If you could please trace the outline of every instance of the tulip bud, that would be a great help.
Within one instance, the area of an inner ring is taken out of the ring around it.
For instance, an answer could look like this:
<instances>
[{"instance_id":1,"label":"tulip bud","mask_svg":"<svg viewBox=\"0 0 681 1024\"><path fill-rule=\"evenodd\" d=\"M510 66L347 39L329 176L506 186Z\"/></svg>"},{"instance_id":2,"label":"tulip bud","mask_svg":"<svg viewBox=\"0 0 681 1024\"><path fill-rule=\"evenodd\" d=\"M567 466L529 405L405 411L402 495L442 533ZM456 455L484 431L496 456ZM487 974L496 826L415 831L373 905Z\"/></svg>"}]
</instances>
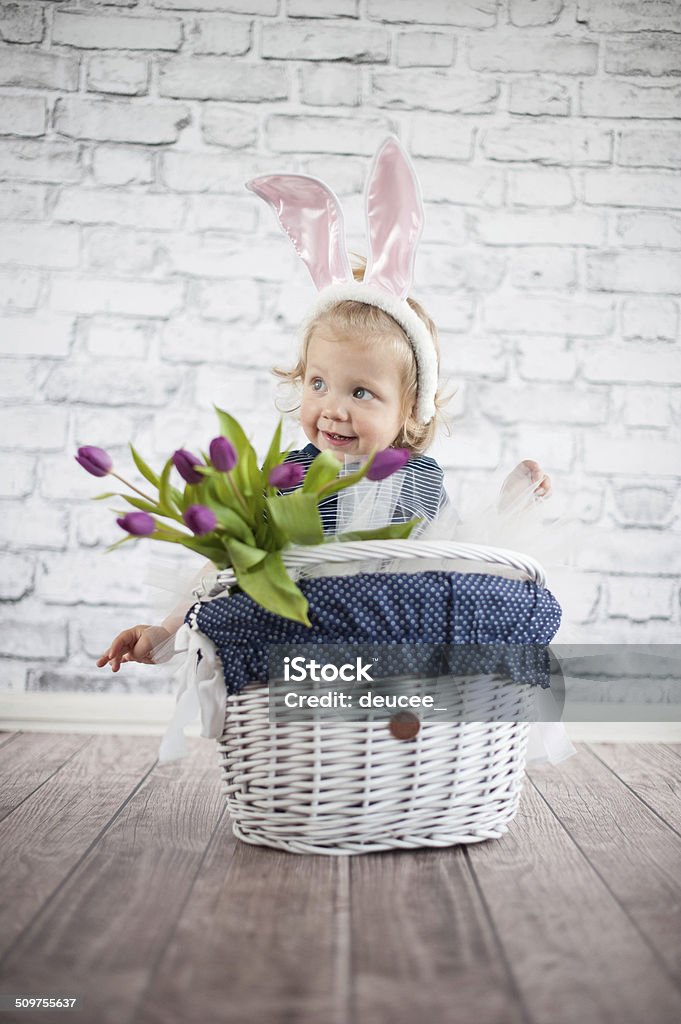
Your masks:
<instances>
[{"instance_id":1,"label":"tulip bud","mask_svg":"<svg viewBox=\"0 0 681 1024\"><path fill-rule=\"evenodd\" d=\"M388 477L405 466L410 457L410 453L408 449L402 448L388 448L376 454L366 475L369 480L375 481L379 481Z\"/></svg>"},{"instance_id":2,"label":"tulip bud","mask_svg":"<svg viewBox=\"0 0 681 1024\"><path fill-rule=\"evenodd\" d=\"M203 482L204 476L196 472L194 468L197 465L203 465L200 459L188 451L183 449L179 449L174 452L172 459L173 464L179 473L186 482L190 484L197 484Z\"/></svg>"},{"instance_id":3,"label":"tulip bud","mask_svg":"<svg viewBox=\"0 0 681 1024\"><path fill-rule=\"evenodd\" d=\"M156 528L155 522L151 515L143 511L129 512L124 516L116 519L117 524L131 535L140 536L147 536L153 533Z\"/></svg>"},{"instance_id":4,"label":"tulip bud","mask_svg":"<svg viewBox=\"0 0 681 1024\"><path fill-rule=\"evenodd\" d=\"M293 488L300 484L304 478L305 472L303 466L297 463L290 462L279 465L273 468L269 474L268 479L268 485L281 489Z\"/></svg>"},{"instance_id":5,"label":"tulip bud","mask_svg":"<svg viewBox=\"0 0 681 1024\"><path fill-rule=\"evenodd\" d=\"M210 508L199 504L195 504L188 507L183 515L183 520L195 535L202 535L210 532L215 529L217 522L216 516Z\"/></svg>"},{"instance_id":6,"label":"tulip bud","mask_svg":"<svg viewBox=\"0 0 681 1024\"><path fill-rule=\"evenodd\" d=\"M84 446L78 448L78 453L75 457L76 461L85 469L94 476L99 477L103 477L109 473L113 465L113 461L107 452L100 448L95 446Z\"/></svg>"},{"instance_id":7,"label":"tulip bud","mask_svg":"<svg viewBox=\"0 0 681 1024\"><path fill-rule=\"evenodd\" d=\"M211 460L215 468L223 472L228 472L232 470L238 462L235 448L227 438L220 436L215 438L210 442L209 451Z\"/></svg>"}]
</instances>

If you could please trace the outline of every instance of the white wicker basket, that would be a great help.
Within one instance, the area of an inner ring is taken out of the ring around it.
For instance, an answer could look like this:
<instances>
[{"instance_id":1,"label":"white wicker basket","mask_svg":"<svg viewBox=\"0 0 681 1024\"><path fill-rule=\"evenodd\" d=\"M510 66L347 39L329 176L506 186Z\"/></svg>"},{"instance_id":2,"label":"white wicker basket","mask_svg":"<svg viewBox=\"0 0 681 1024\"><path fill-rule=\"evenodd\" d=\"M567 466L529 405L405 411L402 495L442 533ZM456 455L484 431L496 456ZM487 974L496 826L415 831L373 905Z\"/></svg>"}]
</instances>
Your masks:
<instances>
[{"instance_id":1,"label":"white wicker basket","mask_svg":"<svg viewBox=\"0 0 681 1024\"><path fill-rule=\"evenodd\" d=\"M524 778L529 714L517 713L518 701L532 701L533 686L515 687L499 677L467 677L466 702L478 700L482 717L511 720L422 722L416 737L405 741L394 738L386 720L292 722L270 721L267 684L251 684L238 694L228 696L224 730L218 744L225 793L235 835L246 842L298 853L348 854L476 842L503 836L516 812ZM307 566L360 559L364 568L373 560L417 558L423 570L441 568L443 560L464 559L520 569L527 578L543 586L545 573L533 559L511 551L473 545L410 541L376 541L291 549L284 558L292 574ZM219 586L203 590L214 596L233 579L228 571L219 574Z\"/></svg>"}]
</instances>

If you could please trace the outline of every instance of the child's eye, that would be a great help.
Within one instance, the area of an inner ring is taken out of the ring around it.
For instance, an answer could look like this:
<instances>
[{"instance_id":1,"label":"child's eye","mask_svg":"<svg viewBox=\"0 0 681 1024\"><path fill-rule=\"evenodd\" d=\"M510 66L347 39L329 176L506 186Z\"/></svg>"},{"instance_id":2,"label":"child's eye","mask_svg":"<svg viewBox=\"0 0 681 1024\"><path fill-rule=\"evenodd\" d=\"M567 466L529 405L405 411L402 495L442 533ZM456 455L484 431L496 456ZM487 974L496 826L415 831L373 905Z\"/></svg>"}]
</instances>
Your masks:
<instances>
[{"instance_id":1,"label":"child's eye","mask_svg":"<svg viewBox=\"0 0 681 1024\"><path fill-rule=\"evenodd\" d=\"M325 385L323 379L319 378L315 378L309 383L313 391L320 392L324 390Z\"/></svg>"},{"instance_id":2,"label":"child's eye","mask_svg":"<svg viewBox=\"0 0 681 1024\"><path fill-rule=\"evenodd\" d=\"M374 397L373 393L366 388L362 387L357 387L353 392L353 397L362 400L366 400L370 399Z\"/></svg>"}]
</instances>

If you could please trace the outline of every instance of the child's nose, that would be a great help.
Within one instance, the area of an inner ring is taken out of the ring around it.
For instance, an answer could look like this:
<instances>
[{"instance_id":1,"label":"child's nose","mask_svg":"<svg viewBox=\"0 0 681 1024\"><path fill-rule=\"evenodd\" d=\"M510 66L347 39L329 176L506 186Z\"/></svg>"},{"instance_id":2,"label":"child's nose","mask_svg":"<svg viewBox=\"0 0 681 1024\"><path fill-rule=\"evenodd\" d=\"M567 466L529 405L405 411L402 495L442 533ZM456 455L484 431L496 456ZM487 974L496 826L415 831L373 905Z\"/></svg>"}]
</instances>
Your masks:
<instances>
[{"instance_id":1,"label":"child's nose","mask_svg":"<svg viewBox=\"0 0 681 1024\"><path fill-rule=\"evenodd\" d=\"M347 419L347 407L341 396L336 396L329 394L325 406L324 412L327 419L337 421Z\"/></svg>"}]
</instances>

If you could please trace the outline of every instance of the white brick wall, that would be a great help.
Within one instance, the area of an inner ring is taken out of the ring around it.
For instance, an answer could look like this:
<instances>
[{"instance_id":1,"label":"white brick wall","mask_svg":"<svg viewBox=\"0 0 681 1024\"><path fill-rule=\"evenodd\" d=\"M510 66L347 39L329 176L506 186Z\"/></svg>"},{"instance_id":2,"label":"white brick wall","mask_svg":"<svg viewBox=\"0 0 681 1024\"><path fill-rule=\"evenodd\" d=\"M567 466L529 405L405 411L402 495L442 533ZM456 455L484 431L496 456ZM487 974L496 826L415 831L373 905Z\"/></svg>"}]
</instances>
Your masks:
<instances>
[{"instance_id":1,"label":"white brick wall","mask_svg":"<svg viewBox=\"0 0 681 1024\"><path fill-rule=\"evenodd\" d=\"M453 434L436 445L454 496L466 500L521 457L539 456L557 483L557 502L596 529L582 553L583 620L600 640L679 640L681 553L681 84L681 4L676 0L136 0L15 1L0 4L0 511L0 598L6 603L0 635L1 689L168 689L171 679L161 671L131 667L115 677L95 669L93 661L119 629L154 616L142 579L147 557L143 543L103 558L103 547L119 536L112 515L89 496L104 489L72 461L77 445L91 443L110 449L123 474L133 477L128 438L156 465L178 445L206 446L212 427L211 401L232 408L262 440L274 422L269 367L291 357L295 324L311 295L310 285L267 211L242 186L249 176L283 168L327 179L346 204L351 239L362 239L361 191L370 157L388 130L398 134L412 153L423 188L428 221L416 272L418 294L441 326L444 372L465 382L453 405Z\"/></svg>"}]
</instances>

